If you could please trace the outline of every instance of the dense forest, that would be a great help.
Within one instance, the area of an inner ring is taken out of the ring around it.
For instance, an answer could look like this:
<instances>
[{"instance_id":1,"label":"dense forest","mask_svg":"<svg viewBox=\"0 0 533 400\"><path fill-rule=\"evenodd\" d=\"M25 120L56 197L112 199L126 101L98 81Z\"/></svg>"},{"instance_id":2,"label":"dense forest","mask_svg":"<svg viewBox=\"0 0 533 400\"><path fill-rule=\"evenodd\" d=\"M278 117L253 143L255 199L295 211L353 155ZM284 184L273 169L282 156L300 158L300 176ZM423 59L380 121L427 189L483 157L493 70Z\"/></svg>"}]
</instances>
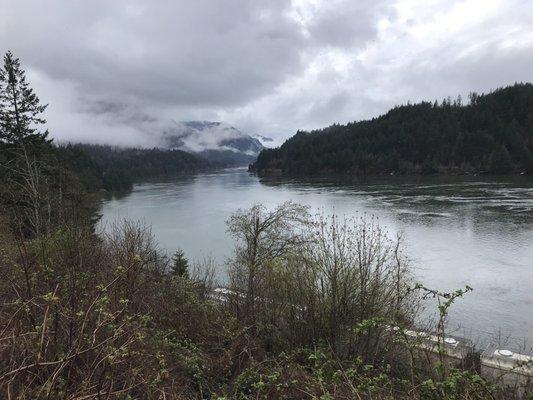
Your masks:
<instances>
[{"instance_id":1,"label":"dense forest","mask_svg":"<svg viewBox=\"0 0 533 400\"><path fill-rule=\"evenodd\" d=\"M503 88L484 95L470 94L468 104L463 104L461 97L453 101L449 98L439 103L424 102L417 104L396 107L384 115L367 121L355 122L344 125L335 124L327 128L309 132L299 131L278 149L264 149L250 169L261 173L278 172L289 174L324 174L331 173L354 174L389 174L484 173L500 174L517 173L533 173L533 84L526 83Z\"/></svg>"},{"instance_id":2,"label":"dense forest","mask_svg":"<svg viewBox=\"0 0 533 400\"><path fill-rule=\"evenodd\" d=\"M59 147L58 152L73 168L88 187L95 189L104 189L108 191L126 191L131 189L133 183L147 179L173 177L183 174L205 171L216 167L203 158L180 150L123 148L101 145L79 144L70 144Z\"/></svg>"},{"instance_id":3,"label":"dense forest","mask_svg":"<svg viewBox=\"0 0 533 400\"><path fill-rule=\"evenodd\" d=\"M0 326L0 398L25 400L154 399L169 400L198 399L337 399L504 400L525 392L525 387L498 386L479 375L479 354L473 353L458 361L450 361L444 343L448 309L471 288L444 293L414 283L400 242L388 237L376 222L362 219L342 221L335 217L311 216L306 207L288 202L269 211L260 205L237 211L228 221L228 233L236 242L227 263L228 288L216 291L211 263L190 263L178 246L172 259L159 250L147 226L123 220L104 234L97 234L98 208L97 181L118 162L118 171L135 170L134 157L177 154L129 150L115 154L108 148L93 147L93 159L79 149L54 146L44 127L43 106L28 84L18 59L7 53L0 74ZM438 320L426 327L439 339L429 346L425 336L410 334L422 296L437 299ZM150 173L139 170L139 175L160 173L157 165Z\"/></svg>"}]
</instances>

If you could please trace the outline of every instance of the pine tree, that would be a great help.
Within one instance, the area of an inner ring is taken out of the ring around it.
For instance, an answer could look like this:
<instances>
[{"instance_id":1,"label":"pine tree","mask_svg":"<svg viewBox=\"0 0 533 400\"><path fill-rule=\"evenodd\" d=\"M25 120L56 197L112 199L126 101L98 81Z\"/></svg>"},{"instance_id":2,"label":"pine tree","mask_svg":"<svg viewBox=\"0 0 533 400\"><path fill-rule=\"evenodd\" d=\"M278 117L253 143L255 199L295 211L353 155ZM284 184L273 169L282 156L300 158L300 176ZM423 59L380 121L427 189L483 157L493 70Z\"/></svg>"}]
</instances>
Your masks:
<instances>
[{"instance_id":1,"label":"pine tree","mask_svg":"<svg viewBox=\"0 0 533 400\"><path fill-rule=\"evenodd\" d=\"M172 260L173 262L171 267L171 271L173 275L183 277L189 277L189 267L187 258L182 250L177 250L174 254Z\"/></svg>"},{"instance_id":2,"label":"pine tree","mask_svg":"<svg viewBox=\"0 0 533 400\"><path fill-rule=\"evenodd\" d=\"M0 143L15 144L41 144L50 142L47 139L48 131L40 132L36 128L46 122L41 116L48 105L41 105L39 99L26 80L25 71L21 68L19 59L14 57L9 50L5 55L3 68L0 69Z\"/></svg>"},{"instance_id":3,"label":"pine tree","mask_svg":"<svg viewBox=\"0 0 533 400\"><path fill-rule=\"evenodd\" d=\"M436 162L428 155L425 159L421 166L421 173L427 175L434 174L438 172L438 168Z\"/></svg>"},{"instance_id":4,"label":"pine tree","mask_svg":"<svg viewBox=\"0 0 533 400\"><path fill-rule=\"evenodd\" d=\"M490 159L490 168L491 172L495 173L499 173L503 174L512 172L513 168L513 163L510 155L505 145L501 145L496 149L492 153Z\"/></svg>"},{"instance_id":5,"label":"pine tree","mask_svg":"<svg viewBox=\"0 0 533 400\"><path fill-rule=\"evenodd\" d=\"M50 201L51 176L57 176L51 173L54 163L50 162L53 155L47 130L39 131L38 127L46 122L41 116L47 106L41 105L39 99L26 81L25 72L20 66L20 62L9 50L4 57L4 64L0 68L0 206L3 212L10 215L10 223L15 227L17 234L21 233L25 237L35 237L50 228L50 211L52 207ZM58 180L53 184L59 184Z\"/></svg>"},{"instance_id":6,"label":"pine tree","mask_svg":"<svg viewBox=\"0 0 533 400\"><path fill-rule=\"evenodd\" d=\"M523 172L530 174L533 174L533 154L526 148L525 147L524 152L523 159L521 165L523 169Z\"/></svg>"}]
</instances>

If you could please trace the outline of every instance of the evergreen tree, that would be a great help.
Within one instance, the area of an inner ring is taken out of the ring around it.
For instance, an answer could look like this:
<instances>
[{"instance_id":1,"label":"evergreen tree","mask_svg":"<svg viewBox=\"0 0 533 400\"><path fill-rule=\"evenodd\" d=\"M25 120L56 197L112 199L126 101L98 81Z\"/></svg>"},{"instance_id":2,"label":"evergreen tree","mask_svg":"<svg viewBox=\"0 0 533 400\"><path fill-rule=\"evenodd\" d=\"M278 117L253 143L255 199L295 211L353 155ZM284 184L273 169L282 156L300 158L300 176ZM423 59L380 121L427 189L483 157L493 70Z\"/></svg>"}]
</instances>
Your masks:
<instances>
[{"instance_id":1,"label":"evergreen tree","mask_svg":"<svg viewBox=\"0 0 533 400\"><path fill-rule=\"evenodd\" d=\"M434 174L438 172L438 169L435 162L431 158L430 156L427 156L421 166L421 173L426 175L430 174Z\"/></svg>"},{"instance_id":2,"label":"evergreen tree","mask_svg":"<svg viewBox=\"0 0 533 400\"><path fill-rule=\"evenodd\" d=\"M533 154L526 148L524 152L523 160L521 166L523 170L522 172L528 173L529 174L533 174Z\"/></svg>"},{"instance_id":3,"label":"evergreen tree","mask_svg":"<svg viewBox=\"0 0 533 400\"><path fill-rule=\"evenodd\" d=\"M506 147L502 145L492 152L490 159L490 168L491 172L496 173L503 173L501 174L512 172L513 167L513 163L510 155Z\"/></svg>"},{"instance_id":4,"label":"evergreen tree","mask_svg":"<svg viewBox=\"0 0 533 400\"><path fill-rule=\"evenodd\" d=\"M179 249L174 253L172 260L173 262L171 267L171 271L172 275L183 277L189 277L189 266L188 261L184 254L183 250Z\"/></svg>"},{"instance_id":5,"label":"evergreen tree","mask_svg":"<svg viewBox=\"0 0 533 400\"><path fill-rule=\"evenodd\" d=\"M0 143L15 144L40 144L49 142L47 139L48 131L40 132L36 128L46 122L41 116L48 105L41 105L39 99L26 80L25 71L21 68L19 59L14 57L9 50L5 55L3 68L0 69Z\"/></svg>"}]
</instances>

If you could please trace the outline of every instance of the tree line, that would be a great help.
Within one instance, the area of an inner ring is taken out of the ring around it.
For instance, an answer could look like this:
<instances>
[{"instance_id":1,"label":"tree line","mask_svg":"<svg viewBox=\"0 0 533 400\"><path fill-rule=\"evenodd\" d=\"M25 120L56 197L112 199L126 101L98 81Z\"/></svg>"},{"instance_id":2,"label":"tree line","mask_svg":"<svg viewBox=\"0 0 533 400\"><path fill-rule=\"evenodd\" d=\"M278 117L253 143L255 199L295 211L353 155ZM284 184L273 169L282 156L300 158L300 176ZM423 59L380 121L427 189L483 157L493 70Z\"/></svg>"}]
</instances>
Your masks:
<instances>
[{"instance_id":1,"label":"tree line","mask_svg":"<svg viewBox=\"0 0 533 400\"><path fill-rule=\"evenodd\" d=\"M494 174L533 173L533 85L529 83L519 83L482 95L472 93L466 105L459 96L456 100L446 99L440 103L422 102L418 104L398 106L382 116L366 121L355 122L344 125L335 124L326 128L309 132L299 131L279 148L263 150L249 169L262 173L279 172L290 174L320 174L333 173L363 175L368 174L384 174L489 173Z\"/></svg>"},{"instance_id":2,"label":"tree line","mask_svg":"<svg viewBox=\"0 0 533 400\"><path fill-rule=\"evenodd\" d=\"M112 192L118 192L131 190L133 183L148 179L175 177L184 174L192 174L210 170L218 167L204 158L176 149L171 150L155 148L150 149L113 147L108 145L82 144L66 144L59 147L59 151L62 156L76 171L79 177L92 189L102 189Z\"/></svg>"}]
</instances>

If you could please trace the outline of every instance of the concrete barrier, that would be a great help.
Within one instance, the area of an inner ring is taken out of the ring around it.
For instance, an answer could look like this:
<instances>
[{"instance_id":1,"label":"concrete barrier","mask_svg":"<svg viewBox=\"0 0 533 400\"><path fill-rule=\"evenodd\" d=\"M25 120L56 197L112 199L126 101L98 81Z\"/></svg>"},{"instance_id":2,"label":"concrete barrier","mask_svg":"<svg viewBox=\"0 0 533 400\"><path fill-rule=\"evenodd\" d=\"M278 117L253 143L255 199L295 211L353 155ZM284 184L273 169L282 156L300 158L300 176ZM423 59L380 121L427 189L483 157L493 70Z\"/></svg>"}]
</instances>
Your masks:
<instances>
[{"instance_id":1,"label":"concrete barrier","mask_svg":"<svg viewBox=\"0 0 533 400\"><path fill-rule=\"evenodd\" d=\"M505 387L517 389L519 394L523 397L528 393L533 393L533 354L527 354L523 351L514 351L510 349L501 347L495 345L491 345L481 354L481 375L485 378Z\"/></svg>"},{"instance_id":2,"label":"concrete barrier","mask_svg":"<svg viewBox=\"0 0 533 400\"><path fill-rule=\"evenodd\" d=\"M458 336L446 335L443 338L433 333L429 333L422 331L409 331L409 333L423 340L419 340L418 345L419 348L427 351L434 357L439 358L439 349L441 350L444 361L456 365L464 366L467 357L473 353L474 347L470 340Z\"/></svg>"},{"instance_id":3,"label":"concrete barrier","mask_svg":"<svg viewBox=\"0 0 533 400\"><path fill-rule=\"evenodd\" d=\"M386 326L385 329L395 335L404 335L410 344L420 351L425 353L431 361L435 362L440 360L442 355L442 360L448 364L460 367L465 367L467 359L474 351L474 344L468 339L453 335L446 334L444 337L439 337L436 333L428 332L421 330L402 330L398 327L394 326ZM439 355L439 349L443 351Z\"/></svg>"}]
</instances>

